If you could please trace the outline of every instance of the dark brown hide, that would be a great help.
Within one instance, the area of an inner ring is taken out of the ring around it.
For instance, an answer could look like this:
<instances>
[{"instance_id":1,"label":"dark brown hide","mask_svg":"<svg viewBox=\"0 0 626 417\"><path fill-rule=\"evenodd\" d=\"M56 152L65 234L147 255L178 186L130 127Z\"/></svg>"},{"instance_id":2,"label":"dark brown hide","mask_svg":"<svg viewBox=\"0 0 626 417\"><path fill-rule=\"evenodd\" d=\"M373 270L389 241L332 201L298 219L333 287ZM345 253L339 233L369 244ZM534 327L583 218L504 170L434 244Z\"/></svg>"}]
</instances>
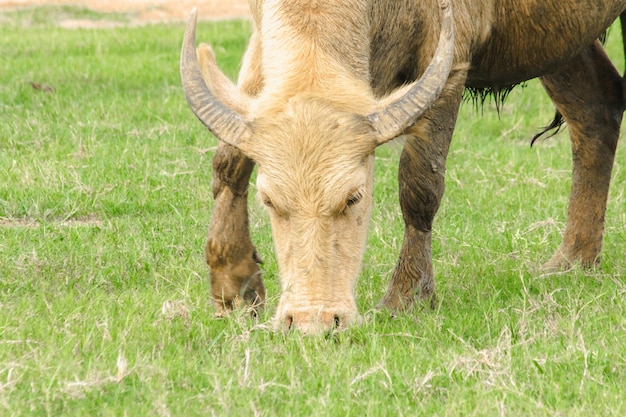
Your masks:
<instances>
[{"instance_id":1,"label":"dark brown hide","mask_svg":"<svg viewBox=\"0 0 626 417\"><path fill-rule=\"evenodd\" d=\"M568 124L572 138L574 170L567 225L562 244L545 267L549 269L569 268L576 262L591 266L599 261L609 183L624 105L622 81L596 40L626 7L625 1L582 2L574 1L454 1L456 46L455 62L460 73L467 69L465 87L498 91L539 76L550 96ZM401 204L406 225L404 243L387 292L380 304L393 310L412 305L415 293L431 300L435 291L430 248L430 227L443 191L443 167L436 172L430 170L431 163L441 167L439 160L445 157L451 131L442 132L440 126L453 126L456 114L455 101L448 98L460 96L443 94L438 104L412 130L401 158L399 174ZM375 91L382 94L419 75L424 57L432 47L434 33L426 9L434 6L408 0L395 2L374 1L374 16L372 30L372 85Z\"/></svg>"}]
</instances>

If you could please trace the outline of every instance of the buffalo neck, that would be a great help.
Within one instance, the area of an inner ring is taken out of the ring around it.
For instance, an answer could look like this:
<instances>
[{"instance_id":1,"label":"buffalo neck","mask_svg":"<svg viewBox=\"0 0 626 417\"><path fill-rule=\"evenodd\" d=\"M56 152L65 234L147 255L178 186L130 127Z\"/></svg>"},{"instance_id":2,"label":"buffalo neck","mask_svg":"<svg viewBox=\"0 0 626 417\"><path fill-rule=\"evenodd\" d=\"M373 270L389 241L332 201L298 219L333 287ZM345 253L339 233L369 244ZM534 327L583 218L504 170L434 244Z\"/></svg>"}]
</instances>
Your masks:
<instances>
[{"instance_id":1,"label":"buffalo neck","mask_svg":"<svg viewBox=\"0 0 626 417\"><path fill-rule=\"evenodd\" d=\"M334 85L343 85L351 83L369 84L369 20L363 16L368 16L367 2L362 0L339 0L331 2L316 0L269 0L264 2L262 11L261 30L263 48L262 65L265 80L272 80L265 87L271 95L284 94L296 94L300 92L323 91L332 90Z\"/></svg>"}]
</instances>

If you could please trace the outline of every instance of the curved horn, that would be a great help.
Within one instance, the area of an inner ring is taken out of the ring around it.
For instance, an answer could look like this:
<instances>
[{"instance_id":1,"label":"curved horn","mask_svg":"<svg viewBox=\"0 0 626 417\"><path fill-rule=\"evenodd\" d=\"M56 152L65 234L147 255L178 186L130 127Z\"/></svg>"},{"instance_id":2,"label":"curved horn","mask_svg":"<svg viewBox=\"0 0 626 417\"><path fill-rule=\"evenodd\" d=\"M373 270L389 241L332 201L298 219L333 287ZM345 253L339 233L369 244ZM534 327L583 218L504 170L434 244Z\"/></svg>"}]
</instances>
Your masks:
<instances>
[{"instance_id":1,"label":"curved horn","mask_svg":"<svg viewBox=\"0 0 626 417\"><path fill-rule=\"evenodd\" d=\"M438 45L434 55L428 67L420 79L401 89L399 97L389 103L381 110L367 116L374 129L377 143L381 144L394 138L402 133L405 129L411 125L428 110L439 96L447 81L452 65L454 50L453 18L451 6L449 0L444 0L441 5L442 11L442 25Z\"/></svg>"},{"instance_id":2,"label":"curved horn","mask_svg":"<svg viewBox=\"0 0 626 417\"><path fill-rule=\"evenodd\" d=\"M195 43L196 31L197 10L194 6L186 27L182 46L180 62L180 70L183 87L187 100L192 111L201 122L220 140L238 148L240 143L251 135L251 128L248 121L237 112L226 106L216 95L203 79L197 55Z\"/></svg>"}]
</instances>

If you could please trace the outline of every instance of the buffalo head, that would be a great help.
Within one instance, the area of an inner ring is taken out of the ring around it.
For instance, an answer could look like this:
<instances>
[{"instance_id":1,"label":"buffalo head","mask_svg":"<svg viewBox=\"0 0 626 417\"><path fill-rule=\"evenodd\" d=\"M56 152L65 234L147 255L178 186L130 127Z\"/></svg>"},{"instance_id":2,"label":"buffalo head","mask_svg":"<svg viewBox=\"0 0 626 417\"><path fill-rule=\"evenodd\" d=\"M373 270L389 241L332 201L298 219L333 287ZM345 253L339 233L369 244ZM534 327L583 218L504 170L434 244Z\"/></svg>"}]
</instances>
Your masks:
<instances>
[{"instance_id":1,"label":"buffalo head","mask_svg":"<svg viewBox=\"0 0 626 417\"><path fill-rule=\"evenodd\" d=\"M277 327L294 327L310 334L348 325L358 319L354 291L364 251L371 209L373 186L373 155L376 147L400 135L419 118L436 100L447 80L451 68L453 51L453 25L450 5L443 7L443 25L438 46L431 63L420 79L381 99L375 98L367 80L351 75L350 70L319 52L312 62L298 61L297 54L285 51L288 62L283 79L309 72L311 66L318 66L314 79L302 79L292 86L267 80L262 91L255 98L244 94L218 69L211 49L205 45L195 48L196 10L192 12L184 37L181 56L181 74L185 93L192 111L219 140L237 148L258 164L257 186L259 198L268 209L279 264L282 292L276 314Z\"/></svg>"}]
</instances>

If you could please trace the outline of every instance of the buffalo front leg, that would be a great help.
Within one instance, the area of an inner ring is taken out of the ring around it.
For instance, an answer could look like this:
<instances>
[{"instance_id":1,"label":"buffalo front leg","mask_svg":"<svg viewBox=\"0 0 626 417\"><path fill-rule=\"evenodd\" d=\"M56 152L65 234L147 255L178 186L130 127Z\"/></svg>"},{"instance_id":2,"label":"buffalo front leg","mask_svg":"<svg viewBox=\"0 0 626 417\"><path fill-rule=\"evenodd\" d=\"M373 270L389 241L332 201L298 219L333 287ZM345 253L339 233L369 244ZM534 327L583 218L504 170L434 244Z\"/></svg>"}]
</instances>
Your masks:
<instances>
[{"instance_id":1,"label":"buffalo front leg","mask_svg":"<svg viewBox=\"0 0 626 417\"><path fill-rule=\"evenodd\" d=\"M206 261L210 268L211 297L218 316L223 316L244 301L259 309L265 300L265 290L262 282L260 269L258 264L262 262L251 241L247 208L248 184L254 163L235 148L220 142L213 160L213 179L212 185L214 204L205 251Z\"/></svg>"},{"instance_id":2,"label":"buffalo front leg","mask_svg":"<svg viewBox=\"0 0 626 417\"><path fill-rule=\"evenodd\" d=\"M421 299L429 301L431 307L435 307L435 287L431 244L433 219L439 207L444 191L445 164L465 82L465 71L460 71L450 76L447 86L433 107L407 132L405 144L401 155L398 174L400 201L405 227L404 238L399 257L385 295L379 305L392 311L404 311L412 306L418 293Z\"/></svg>"},{"instance_id":3,"label":"buffalo front leg","mask_svg":"<svg viewBox=\"0 0 626 417\"><path fill-rule=\"evenodd\" d=\"M604 228L605 214L612 169L617 145L624 104L622 78L608 58L599 42L596 42L556 72L541 78L541 82L567 123L570 132L573 160L573 169L571 191L566 226L561 245L553 256L544 266L547 270L570 269L574 263L579 262L586 266L598 264L600 257Z\"/></svg>"}]
</instances>

